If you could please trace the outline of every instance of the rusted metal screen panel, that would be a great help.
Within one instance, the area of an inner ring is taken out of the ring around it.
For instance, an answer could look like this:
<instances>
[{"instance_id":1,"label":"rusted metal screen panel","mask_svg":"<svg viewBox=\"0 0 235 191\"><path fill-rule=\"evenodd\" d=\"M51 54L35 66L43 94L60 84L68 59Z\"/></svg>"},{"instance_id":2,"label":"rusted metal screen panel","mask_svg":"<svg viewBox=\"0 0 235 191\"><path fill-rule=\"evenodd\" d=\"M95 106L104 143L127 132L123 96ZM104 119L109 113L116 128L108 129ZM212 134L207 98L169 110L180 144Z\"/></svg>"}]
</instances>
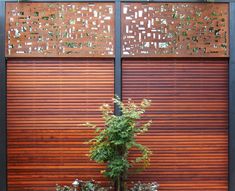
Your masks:
<instances>
[{"instance_id":1,"label":"rusted metal screen panel","mask_svg":"<svg viewBox=\"0 0 235 191\"><path fill-rule=\"evenodd\" d=\"M86 57L114 57L114 3L83 3L6 3L6 56L9 57Z\"/></svg>"},{"instance_id":2,"label":"rusted metal screen panel","mask_svg":"<svg viewBox=\"0 0 235 191\"><path fill-rule=\"evenodd\" d=\"M124 57L203 57L228 57L229 52L228 33L228 4L222 3L217 4L215 3L122 3L122 48Z\"/></svg>"},{"instance_id":3,"label":"rusted metal screen panel","mask_svg":"<svg viewBox=\"0 0 235 191\"><path fill-rule=\"evenodd\" d=\"M151 159L151 165L147 170L137 175L130 175L130 180L136 181L140 180L145 182L158 181L161 186L159 190L169 191L173 190L186 191L228 191L228 179L228 61L219 59L215 60L203 59L192 60L158 59L139 59L123 60L123 99L132 98L137 102L144 98L148 98L152 100L152 105L147 114L146 120L153 119L153 125L146 134L142 135L139 141L148 146L153 152Z\"/></svg>"},{"instance_id":4,"label":"rusted metal screen panel","mask_svg":"<svg viewBox=\"0 0 235 191\"><path fill-rule=\"evenodd\" d=\"M76 178L87 180L94 179L104 184L108 183L99 172L103 167L90 161L87 155L89 145L85 144L88 140L94 137L94 129L87 128L83 124L88 121L93 122L102 127L103 122L99 108L101 104L110 102L114 94L114 65L113 60L97 59L72 60L67 58L66 60L51 59L23 59L9 60L7 66L7 105L8 145L8 191L38 190L55 191L55 183L64 184L69 184Z\"/></svg>"}]
</instances>

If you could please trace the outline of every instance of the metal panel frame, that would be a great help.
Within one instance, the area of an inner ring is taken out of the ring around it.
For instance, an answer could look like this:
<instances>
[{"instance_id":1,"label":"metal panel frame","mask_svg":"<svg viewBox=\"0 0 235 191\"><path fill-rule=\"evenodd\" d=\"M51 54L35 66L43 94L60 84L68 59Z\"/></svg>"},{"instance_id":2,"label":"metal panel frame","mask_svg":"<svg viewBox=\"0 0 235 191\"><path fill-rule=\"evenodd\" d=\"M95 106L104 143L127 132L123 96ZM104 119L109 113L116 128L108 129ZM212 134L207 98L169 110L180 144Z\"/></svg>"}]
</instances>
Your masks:
<instances>
[{"instance_id":1,"label":"metal panel frame","mask_svg":"<svg viewBox=\"0 0 235 191\"><path fill-rule=\"evenodd\" d=\"M115 72L115 91L114 91L116 96L120 97L121 100L122 98L122 69L121 62L122 64L121 57L121 2L117 0L116 0L115 5ZM117 106L116 104L115 107L115 114L120 115L121 113L121 112Z\"/></svg>"},{"instance_id":2,"label":"metal panel frame","mask_svg":"<svg viewBox=\"0 0 235 191\"><path fill-rule=\"evenodd\" d=\"M20 0L18 1L25 2L23 1L28 2L117 2L115 3L122 2L140 2L144 3L159 2L157 3L166 2L170 2L174 3L176 2L193 3L197 3L210 2L210 0L49 0L48 1L42 0ZM211 0L217 3L230 3L235 2L235 0ZM11 2L19 2L16 0L2 0L0 1Z\"/></svg>"},{"instance_id":3,"label":"metal panel frame","mask_svg":"<svg viewBox=\"0 0 235 191\"><path fill-rule=\"evenodd\" d=\"M7 108L6 105L7 101L6 94L7 94L6 87L6 68L5 45L5 2L19 2L15 0L0 0L0 64L0 148L1 152L0 159L0 185L1 191L7 191L7 111L6 113ZM230 7L230 49L229 72L229 181L229 191L235 191L235 34L235 0L215 0L215 2L222 3L229 3ZM122 81L121 74L122 76L121 53L121 2L163 2L179 2L196 3L207 2L203 0L161 0L67 0L50 0L47 2L111 2L115 2L115 44L115 94L122 98ZM45 0L29 0L26 2L45 2ZM118 115L120 112L116 106L115 111Z\"/></svg>"},{"instance_id":4,"label":"metal panel frame","mask_svg":"<svg viewBox=\"0 0 235 191\"><path fill-rule=\"evenodd\" d=\"M139 3L137 2L144 3L155 3L153 2L160 3L174 3L178 2L187 3L208 3L206 2L210 3L210 0L187 0L189 1L185 0L120 0L123 2L132 2L132 3L134 2ZM218 3L230 3L235 2L235 0L211 0L211 3L215 2Z\"/></svg>"},{"instance_id":5,"label":"metal panel frame","mask_svg":"<svg viewBox=\"0 0 235 191\"><path fill-rule=\"evenodd\" d=\"M233 2L234 3L230 3L230 51L229 70L229 191L234 191L235 189L235 34L235 3Z\"/></svg>"},{"instance_id":6,"label":"metal panel frame","mask_svg":"<svg viewBox=\"0 0 235 191\"><path fill-rule=\"evenodd\" d=\"M4 1L0 1L0 42L1 40L0 47L0 148L1 152L0 157L0 188L2 191L6 191L7 189L7 127L6 129L7 125L6 119L7 121L6 110L6 69L5 48L5 3Z\"/></svg>"}]
</instances>

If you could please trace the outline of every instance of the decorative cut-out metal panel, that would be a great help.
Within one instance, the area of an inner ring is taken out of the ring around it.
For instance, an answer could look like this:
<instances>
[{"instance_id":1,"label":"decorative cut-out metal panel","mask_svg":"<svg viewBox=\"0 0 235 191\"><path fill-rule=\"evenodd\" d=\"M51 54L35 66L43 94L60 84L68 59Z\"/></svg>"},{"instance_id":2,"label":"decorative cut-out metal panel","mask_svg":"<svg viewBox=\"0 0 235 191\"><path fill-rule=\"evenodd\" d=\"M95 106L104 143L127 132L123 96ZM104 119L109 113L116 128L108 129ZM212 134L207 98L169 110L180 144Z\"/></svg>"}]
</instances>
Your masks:
<instances>
[{"instance_id":1,"label":"decorative cut-out metal panel","mask_svg":"<svg viewBox=\"0 0 235 191\"><path fill-rule=\"evenodd\" d=\"M114 53L114 4L110 3L7 3L6 8L6 36L7 40L6 55L9 57L45 57L43 56L52 57L113 57Z\"/></svg>"},{"instance_id":2,"label":"decorative cut-out metal panel","mask_svg":"<svg viewBox=\"0 0 235 191\"><path fill-rule=\"evenodd\" d=\"M228 37L228 4L204 3L124 3L122 6L122 40L123 56L128 57L166 57L170 56L175 57L228 57L229 48Z\"/></svg>"}]
</instances>

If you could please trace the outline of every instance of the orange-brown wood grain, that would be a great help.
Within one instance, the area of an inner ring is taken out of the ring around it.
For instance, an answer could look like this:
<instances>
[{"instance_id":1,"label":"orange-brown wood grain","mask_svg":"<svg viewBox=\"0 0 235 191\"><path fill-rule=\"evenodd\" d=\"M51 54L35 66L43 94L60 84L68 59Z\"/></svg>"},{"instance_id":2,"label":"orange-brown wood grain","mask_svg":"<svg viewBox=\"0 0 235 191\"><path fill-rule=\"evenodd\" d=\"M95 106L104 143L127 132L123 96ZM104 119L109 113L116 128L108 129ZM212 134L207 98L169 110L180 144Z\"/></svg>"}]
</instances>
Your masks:
<instances>
[{"instance_id":1,"label":"orange-brown wood grain","mask_svg":"<svg viewBox=\"0 0 235 191\"><path fill-rule=\"evenodd\" d=\"M55 184L69 184L76 178L85 180L94 179L103 183L107 184L107 180L99 173L104 168L96 163L90 161L87 155L89 153L88 148L87 141L94 136L94 131L82 125L87 121L96 123L102 126L102 120L99 108L102 103L110 102L114 92L114 64L112 59L9 59L7 65L7 113L8 135L8 191L20 191L27 190L44 191L55 190Z\"/></svg>"},{"instance_id":2,"label":"orange-brown wood grain","mask_svg":"<svg viewBox=\"0 0 235 191\"><path fill-rule=\"evenodd\" d=\"M113 94L114 75L113 70L113 61L109 59L61 59L9 59L7 67L7 85L8 141L8 183L10 191L35 190L42 191L54 190L55 183L68 184L76 177L86 180L93 178L107 185L107 180L103 179L99 171L104 168L92 162L87 158L88 145L83 144L93 137L92 130L80 124L89 121L102 125L102 120L98 108L103 103L109 102ZM158 181L161 185L160 190L197 191L227 191L228 167L228 155L227 151L228 145L227 126L228 92L227 88L228 66L227 60L223 59L123 59L123 96L124 100L130 97L137 101L145 97L152 100L152 104L144 120L153 119L153 124L149 132L139 137L139 141L148 146L153 152L151 159L151 166L145 171L136 175L130 175L130 182L140 180L145 182ZM131 158L140 154L133 149Z\"/></svg>"},{"instance_id":3,"label":"orange-brown wood grain","mask_svg":"<svg viewBox=\"0 0 235 191\"><path fill-rule=\"evenodd\" d=\"M123 99L132 98L137 102L144 98L152 99L152 105L146 114L145 119L152 119L153 123L148 132L140 137L139 141L148 146L153 152L151 159L151 164L146 171L136 175L130 175L130 179L134 181L140 180L145 182L156 181L160 184L160 191L169 191L173 190L182 191L228 191L228 177L228 61L225 59L210 59L124 59L122 65L123 69L122 73ZM139 154L133 151L134 156Z\"/></svg>"}]
</instances>

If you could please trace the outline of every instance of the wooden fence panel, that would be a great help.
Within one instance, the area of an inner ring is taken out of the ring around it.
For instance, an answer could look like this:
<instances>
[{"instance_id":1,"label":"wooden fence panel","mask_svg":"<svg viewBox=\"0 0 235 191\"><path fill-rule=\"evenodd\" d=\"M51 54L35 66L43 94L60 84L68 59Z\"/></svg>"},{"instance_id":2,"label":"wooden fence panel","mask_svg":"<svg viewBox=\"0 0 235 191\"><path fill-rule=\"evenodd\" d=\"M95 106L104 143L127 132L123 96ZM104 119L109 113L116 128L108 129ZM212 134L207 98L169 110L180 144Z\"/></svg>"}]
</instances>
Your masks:
<instances>
[{"instance_id":1,"label":"wooden fence panel","mask_svg":"<svg viewBox=\"0 0 235 191\"><path fill-rule=\"evenodd\" d=\"M137 175L131 175L131 180L151 181L157 181L161 184L160 191L169 191L173 190L182 191L228 191L228 179L228 61L219 59L187 59L125 59L123 62L123 99L132 98L136 101L139 101L143 98L148 98L152 100L152 105L145 119L153 119L153 124L149 131L139 139L143 144L148 145L153 152L151 159L151 166L145 171Z\"/></svg>"},{"instance_id":2,"label":"wooden fence panel","mask_svg":"<svg viewBox=\"0 0 235 191\"><path fill-rule=\"evenodd\" d=\"M72 59L61 60L55 59L9 59L7 67L7 113L8 135L8 183L9 191L38 190L38 191L47 190L55 190L55 184L69 184L76 178L85 179L83 180L94 179L103 183L107 181L100 175L101 166L89 161L88 155L88 145L84 144L93 136L92 132L95 131L81 125L88 121L101 124L102 120L99 108L102 103L110 102L114 92L114 70L113 60L109 59Z\"/></svg>"},{"instance_id":3,"label":"wooden fence panel","mask_svg":"<svg viewBox=\"0 0 235 191\"><path fill-rule=\"evenodd\" d=\"M76 177L87 180L93 178L106 184L107 180L103 179L99 172L102 167L90 161L86 155L88 151L88 145L84 144L92 135L92 130L80 125L87 121L95 122L101 125L102 119L98 108L103 103L109 102L114 93L114 67L115 43L114 28L115 24L114 3L85 2L81 3L68 2L48 3L6 3L6 57L8 57L7 72L7 114L8 136L8 181L9 191L36 190L54 190L55 183L68 184ZM228 3L132 3L123 3L121 8L122 16L121 24L122 28L123 84L123 96L124 100L130 97L137 101L145 97L151 99L153 104L145 119L152 118L154 122L148 133L139 139L148 146L153 150L151 165L146 172L136 175L131 175L131 180L152 181L158 181L161 185L160 190L197 191L227 191L228 179L228 135L228 60L229 55L228 26ZM220 59L205 58L214 57ZM199 57L194 59L189 57Z\"/></svg>"}]
</instances>

